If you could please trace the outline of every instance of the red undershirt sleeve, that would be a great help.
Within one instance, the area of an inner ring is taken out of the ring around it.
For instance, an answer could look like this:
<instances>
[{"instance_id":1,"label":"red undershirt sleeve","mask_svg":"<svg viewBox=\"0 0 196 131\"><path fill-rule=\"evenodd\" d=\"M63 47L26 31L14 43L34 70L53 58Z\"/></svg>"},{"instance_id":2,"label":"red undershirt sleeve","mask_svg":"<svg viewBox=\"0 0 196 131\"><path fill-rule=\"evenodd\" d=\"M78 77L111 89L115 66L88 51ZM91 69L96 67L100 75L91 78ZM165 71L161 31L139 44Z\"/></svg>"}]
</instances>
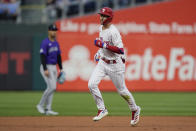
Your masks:
<instances>
[{"instance_id":1,"label":"red undershirt sleeve","mask_svg":"<svg viewBox=\"0 0 196 131\"><path fill-rule=\"evenodd\" d=\"M109 45L107 45L107 49L113 52L120 54L124 54L124 49L123 48L119 48L115 46Z\"/></svg>"}]
</instances>

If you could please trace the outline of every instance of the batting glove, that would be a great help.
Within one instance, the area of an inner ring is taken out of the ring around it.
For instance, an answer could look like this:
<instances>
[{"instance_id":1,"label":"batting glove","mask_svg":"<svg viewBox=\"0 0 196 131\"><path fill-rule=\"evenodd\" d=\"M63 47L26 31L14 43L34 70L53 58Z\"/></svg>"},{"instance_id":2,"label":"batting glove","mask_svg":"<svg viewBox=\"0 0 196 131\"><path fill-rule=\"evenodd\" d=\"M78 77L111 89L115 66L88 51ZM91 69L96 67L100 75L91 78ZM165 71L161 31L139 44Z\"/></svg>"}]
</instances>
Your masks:
<instances>
[{"instance_id":1,"label":"batting glove","mask_svg":"<svg viewBox=\"0 0 196 131\"><path fill-rule=\"evenodd\" d=\"M96 53L94 57L94 61L97 62L99 61L100 57L99 53Z\"/></svg>"},{"instance_id":2,"label":"batting glove","mask_svg":"<svg viewBox=\"0 0 196 131\"><path fill-rule=\"evenodd\" d=\"M96 39L94 42L95 46L99 47L100 48L107 48L107 44L100 40L101 39Z\"/></svg>"}]
</instances>

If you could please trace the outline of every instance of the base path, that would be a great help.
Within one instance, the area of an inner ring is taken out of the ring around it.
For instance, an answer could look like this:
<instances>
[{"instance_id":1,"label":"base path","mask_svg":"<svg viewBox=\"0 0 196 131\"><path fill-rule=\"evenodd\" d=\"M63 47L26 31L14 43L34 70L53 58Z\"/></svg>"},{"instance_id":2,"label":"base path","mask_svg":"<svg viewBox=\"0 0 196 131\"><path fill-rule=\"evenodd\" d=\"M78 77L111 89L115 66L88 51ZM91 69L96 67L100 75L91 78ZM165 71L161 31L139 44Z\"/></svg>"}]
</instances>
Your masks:
<instances>
[{"instance_id":1,"label":"base path","mask_svg":"<svg viewBox=\"0 0 196 131\"><path fill-rule=\"evenodd\" d=\"M177 117L155 116L142 116L140 120L140 123L135 127L131 127L129 123L130 121L130 117L124 116L108 116L97 122L92 121L92 117L78 116L70 117L72 116L56 116L58 117L50 116L42 116L40 117L0 117L0 131L132 131L185 131L196 131L196 116L194 117L183 117L175 116Z\"/></svg>"}]
</instances>

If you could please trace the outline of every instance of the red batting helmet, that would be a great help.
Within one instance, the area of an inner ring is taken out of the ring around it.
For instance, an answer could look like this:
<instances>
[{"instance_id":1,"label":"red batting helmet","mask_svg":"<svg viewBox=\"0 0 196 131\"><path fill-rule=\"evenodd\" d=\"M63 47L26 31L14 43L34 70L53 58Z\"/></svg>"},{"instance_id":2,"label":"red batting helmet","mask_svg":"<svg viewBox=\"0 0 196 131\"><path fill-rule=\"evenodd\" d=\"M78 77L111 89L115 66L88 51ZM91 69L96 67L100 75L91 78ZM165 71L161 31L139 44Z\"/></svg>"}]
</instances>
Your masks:
<instances>
[{"instance_id":1,"label":"red batting helmet","mask_svg":"<svg viewBox=\"0 0 196 131\"><path fill-rule=\"evenodd\" d=\"M109 16L108 17L104 22L103 20L103 24L107 24L111 22L113 17L113 13L112 9L108 7L103 7L105 8L102 8L98 14L103 15Z\"/></svg>"}]
</instances>

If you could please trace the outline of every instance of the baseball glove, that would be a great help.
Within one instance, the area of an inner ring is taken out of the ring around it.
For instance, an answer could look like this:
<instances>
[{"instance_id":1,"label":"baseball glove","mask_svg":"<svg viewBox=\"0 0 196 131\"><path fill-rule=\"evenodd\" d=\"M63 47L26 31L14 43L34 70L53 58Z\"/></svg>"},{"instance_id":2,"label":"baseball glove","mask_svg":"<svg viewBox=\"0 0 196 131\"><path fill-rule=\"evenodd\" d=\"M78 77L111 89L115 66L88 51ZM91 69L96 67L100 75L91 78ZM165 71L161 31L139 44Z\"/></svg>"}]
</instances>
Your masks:
<instances>
[{"instance_id":1,"label":"baseball glove","mask_svg":"<svg viewBox=\"0 0 196 131\"><path fill-rule=\"evenodd\" d=\"M63 71L61 71L57 78L57 82L60 84L63 84L64 83L66 79L65 76L65 72Z\"/></svg>"}]
</instances>

